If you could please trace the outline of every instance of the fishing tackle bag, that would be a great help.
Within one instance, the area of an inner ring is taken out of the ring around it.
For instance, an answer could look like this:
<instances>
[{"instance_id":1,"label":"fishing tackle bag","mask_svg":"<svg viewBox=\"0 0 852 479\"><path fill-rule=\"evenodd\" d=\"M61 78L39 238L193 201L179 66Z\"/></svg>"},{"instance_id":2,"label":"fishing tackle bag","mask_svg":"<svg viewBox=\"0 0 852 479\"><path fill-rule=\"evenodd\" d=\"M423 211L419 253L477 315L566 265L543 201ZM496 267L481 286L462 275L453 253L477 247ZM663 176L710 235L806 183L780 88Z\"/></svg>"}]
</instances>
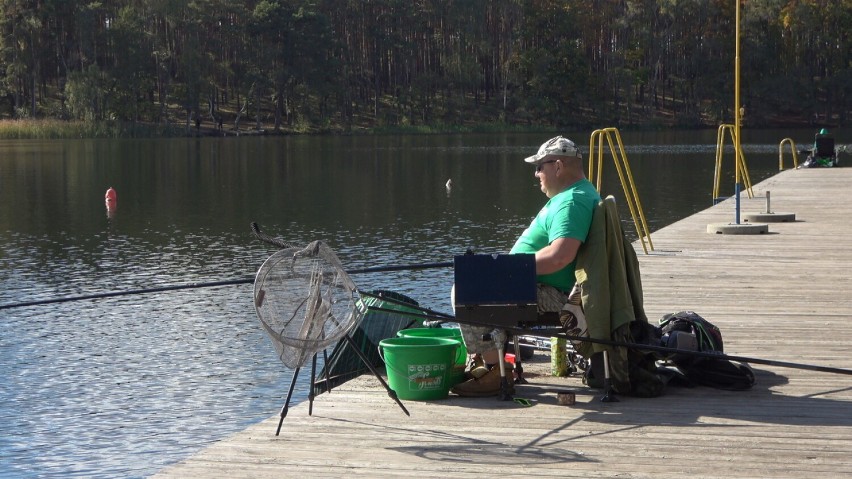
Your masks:
<instances>
[{"instance_id":1,"label":"fishing tackle bag","mask_svg":"<svg viewBox=\"0 0 852 479\"><path fill-rule=\"evenodd\" d=\"M755 382L753 371L745 364L733 362L722 357L717 358L675 353L666 358L671 361L692 385L701 385L726 390L743 390L751 388ZM707 353L723 353L723 343L721 331L714 325L693 311L681 311L676 313L666 314L659 320L662 336L661 342L663 346L688 351L697 351Z\"/></svg>"}]
</instances>

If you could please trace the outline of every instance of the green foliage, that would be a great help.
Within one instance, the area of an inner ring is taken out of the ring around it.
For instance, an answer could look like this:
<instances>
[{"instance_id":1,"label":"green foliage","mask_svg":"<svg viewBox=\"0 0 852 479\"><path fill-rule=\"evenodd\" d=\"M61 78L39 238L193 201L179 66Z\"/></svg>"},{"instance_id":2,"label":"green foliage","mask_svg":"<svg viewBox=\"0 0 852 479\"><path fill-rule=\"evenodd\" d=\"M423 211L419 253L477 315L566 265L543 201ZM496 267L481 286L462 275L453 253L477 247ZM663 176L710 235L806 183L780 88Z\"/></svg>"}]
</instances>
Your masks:
<instances>
[{"instance_id":1,"label":"green foliage","mask_svg":"<svg viewBox=\"0 0 852 479\"><path fill-rule=\"evenodd\" d=\"M0 118L72 118L100 124L131 125L151 124L193 132L189 120L196 117L209 130L258 129L289 132L356 131L373 128L462 129L478 124L490 127L602 127L714 126L733 118L734 3L729 0L628 0L617 2L582 0L489 0L413 2L406 0L232 0L76 2L1 0L0 9ZM741 91L748 124L759 125L799 122L846 123L852 103L852 44L852 1L751 0L742 3Z\"/></svg>"},{"instance_id":2,"label":"green foliage","mask_svg":"<svg viewBox=\"0 0 852 479\"><path fill-rule=\"evenodd\" d=\"M65 93L67 109L73 118L90 122L105 120L105 92L107 84L107 78L97 65L90 65L85 71L69 73L65 87Z\"/></svg>"}]
</instances>

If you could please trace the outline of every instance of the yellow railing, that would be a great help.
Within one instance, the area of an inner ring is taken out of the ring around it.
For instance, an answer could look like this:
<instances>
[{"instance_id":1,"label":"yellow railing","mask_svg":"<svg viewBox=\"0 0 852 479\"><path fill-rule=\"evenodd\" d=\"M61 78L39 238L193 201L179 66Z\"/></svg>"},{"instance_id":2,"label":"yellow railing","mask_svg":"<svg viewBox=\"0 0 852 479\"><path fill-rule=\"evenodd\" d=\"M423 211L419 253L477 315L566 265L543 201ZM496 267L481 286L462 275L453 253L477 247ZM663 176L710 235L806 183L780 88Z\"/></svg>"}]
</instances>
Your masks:
<instances>
[{"instance_id":1,"label":"yellow railing","mask_svg":"<svg viewBox=\"0 0 852 479\"><path fill-rule=\"evenodd\" d=\"M725 124L719 126L717 137L716 157L714 181L713 196L714 204L720 199L721 168L724 149L724 135L725 131L729 132L735 151L735 165L737 177L743 179L743 183L750 199L754 196L746 162L743 154L741 148L737 149L738 142L736 136L735 125Z\"/></svg>"},{"instance_id":2,"label":"yellow railing","mask_svg":"<svg viewBox=\"0 0 852 479\"><path fill-rule=\"evenodd\" d=\"M780 142L779 147L779 171L783 171L783 146L788 143L791 149L793 161L793 167L798 169L798 159L797 150L795 144L791 138L785 138Z\"/></svg>"},{"instance_id":3,"label":"yellow railing","mask_svg":"<svg viewBox=\"0 0 852 479\"><path fill-rule=\"evenodd\" d=\"M616 128L605 128L593 131L590 138L589 159L589 180L594 183L599 192L601 191L601 181L602 175L604 138L606 140L625 194L626 200L637 231L638 236L642 243L643 251L647 254L654 249L647 224L624 149L620 134ZM617 153L613 140L614 135L618 148Z\"/></svg>"}]
</instances>

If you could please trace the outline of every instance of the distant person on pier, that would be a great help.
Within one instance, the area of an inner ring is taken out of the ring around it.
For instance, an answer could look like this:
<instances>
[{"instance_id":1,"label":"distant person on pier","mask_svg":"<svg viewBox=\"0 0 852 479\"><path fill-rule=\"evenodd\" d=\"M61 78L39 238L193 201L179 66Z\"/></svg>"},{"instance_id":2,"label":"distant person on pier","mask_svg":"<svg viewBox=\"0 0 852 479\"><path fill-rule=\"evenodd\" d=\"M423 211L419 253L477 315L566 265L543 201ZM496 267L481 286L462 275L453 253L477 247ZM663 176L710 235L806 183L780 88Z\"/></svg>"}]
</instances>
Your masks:
<instances>
[{"instance_id":1,"label":"distant person on pier","mask_svg":"<svg viewBox=\"0 0 852 479\"><path fill-rule=\"evenodd\" d=\"M826 128L822 128L815 136L812 149L804 164L807 167L828 167L837 166L837 155L835 149L835 141L833 137Z\"/></svg>"}]
</instances>

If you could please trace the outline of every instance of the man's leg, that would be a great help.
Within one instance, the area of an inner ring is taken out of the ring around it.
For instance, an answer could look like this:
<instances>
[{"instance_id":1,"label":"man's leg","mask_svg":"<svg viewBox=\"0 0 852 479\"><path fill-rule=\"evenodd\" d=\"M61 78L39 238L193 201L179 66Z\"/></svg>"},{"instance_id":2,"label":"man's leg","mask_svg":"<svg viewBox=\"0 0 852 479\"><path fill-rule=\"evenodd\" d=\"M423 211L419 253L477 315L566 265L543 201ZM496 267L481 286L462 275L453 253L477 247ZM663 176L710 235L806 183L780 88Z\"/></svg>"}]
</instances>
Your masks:
<instances>
[{"instance_id":1,"label":"man's leg","mask_svg":"<svg viewBox=\"0 0 852 479\"><path fill-rule=\"evenodd\" d=\"M459 324L467 351L474 356L472 367L479 368L483 362L487 365L492 365L491 369L484 376L476 377L455 387L452 391L461 395L494 395L499 393L499 384L495 378L500 368L493 365L503 366L503 370L513 390L514 375L505 368L505 362L501 365L500 351L505 343L507 336L506 331L485 326ZM537 291L537 311L539 315L546 313L554 313L559 314L568 299L566 294L549 285L538 284ZM450 296L455 310L454 286ZM516 358L516 367L520 368L519 358Z\"/></svg>"},{"instance_id":2,"label":"man's leg","mask_svg":"<svg viewBox=\"0 0 852 479\"><path fill-rule=\"evenodd\" d=\"M501 336L505 338L505 334L495 334L496 329L491 327L460 324L463 339L469 354L478 355L483 359L486 364L497 364L499 360L498 349L501 344L494 336ZM560 314L568 301L568 296L551 285L537 284L537 311L539 315L550 313ZM454 286L451 292L451 301L455 310L454 295ZM487 337L491 339L482 339Z\"/></svg>"},{"instance_id":3,"label":"man's leg","mask_svg":"<svg viewBox=\"0 0 852 479\"><path fill-rule=\"evenodd\" d=\"M508 388L507 394L511 395L514 391L512 373L500 364L500 350L506 342L507 334L504 330L492 327L471 325L459 323L463 341L469 353L473 358L469 368L470 379L453 387L451 392L463 396L492 396L500 394L502 381L501 366L506 377ZM452 309L455 310L455 290L454 285L451 294ZM490 370L487 365L492 365Z\"/></svg>"}]
</instances>

